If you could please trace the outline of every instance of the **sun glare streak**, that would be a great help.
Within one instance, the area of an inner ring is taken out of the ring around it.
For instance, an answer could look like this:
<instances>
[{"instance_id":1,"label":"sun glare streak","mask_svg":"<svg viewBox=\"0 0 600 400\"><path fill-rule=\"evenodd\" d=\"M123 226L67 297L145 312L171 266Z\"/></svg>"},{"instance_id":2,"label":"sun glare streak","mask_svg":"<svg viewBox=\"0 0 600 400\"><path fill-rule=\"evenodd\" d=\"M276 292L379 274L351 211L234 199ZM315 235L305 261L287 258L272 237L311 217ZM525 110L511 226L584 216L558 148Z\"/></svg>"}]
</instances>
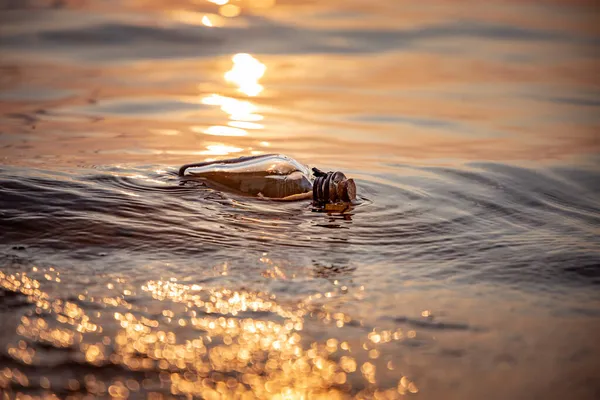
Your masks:
<instances>
[{"instance_id":1,"label":"sun glare streak","mask_svg":"<svg viewBox=\"0 0 600 400\"><path fill-rule=\"evenodd\" d=\"M252 122L261 121L265 118L261 115L259 114L255 114L249 113L251 114L247 114L241 115L235 114L230 116L230 119L234 121L247 121Z\"/></svg>"},{"instance_id":2,"label":"sun glare streak","mask_svg":"<svg viewBox=\"0 0 600 400\"><path fill-rule=\"evenodd\" d=\"M202 132L209 135L224 136L245 136L249 133L246 130L238 128L226 126L211 126Z\"/></svg>"},{"instance_id":3,"label":"sun glare streak","mask_svg":"<svg viewBox=\"0 0 600 400\"><path fill-rule=\"evenodd\" d=\"M204 13L182 9L177 9L169 11L170 16L172 19L185 24L196 25L202 25L208 27L220 27L225 25L225 19L229 19L237 17L242 13L242 6L238 4L234 4L229 0L205 0L208 2L218 6L217 13ZM270 8L275 5L275 0L254 0L254 1L245 1L244 6L252 10L262 10ZM201 0L195 0L199 3Z\"/></svg>"},{"instance_id":4,"label":"sun glare streak","mask_svg":"<svg viewBox=\"0 0 600 400\"><path fill-rule=\"evenodd\" d=\"M171 10L170 13L170 17L174 20L184 24L193 25L203 25L209 27L216 27L224 25L224 19L220 16L216 14L208 14L186 10Z\"/></svg>"},{"instance_id":5,"label":"sun glare streak","mask_svg":"<svg viewBox=\"0 0 600 400\"><path fill-rule=\"evenodd\" d=\"M219 144L217 145L210 145L206 146L207 150L199 152L201 153L199 154L206 155L224 156L226 155L243 151L243 148Z\"/></svg>"},{"instance_id":6,"label":"sun glare streak","mask_svg":"<svg viewBox=\"0 0 600 400\"><path fill-rule=\"evenodd\" d=\"M214 26L213 25L208 16L204 15L201 20L204 25L210 27Z\"/></svg>"},{"instance_id":7,"label":"sun glare streak","mask_svg":"<svg viewBox=\"0 0 600 400\"><path fill-rule=\"evenodd\" d=\"M246 120L242 117L249 114L253 114L258 108L250 102L242 100L238 100L233 98L222 96L215 94L213 94L202 99L202 104L220 106L221 110L228 114L232 116L240 116L242 120Z\"/></svg>"},{"instance_id":8,"label":"sun glare streak","mask_svg":"<svg viewBox=\"0 0 600 400\"><path fill-rule=\"evenodd\" d=\"M211 126L205 129L198 127L190 128L195 132L200 132L211 135L226 136L244 136L249 133L244 129L262 129L263 125L254 123L263 119L262 115L256 114L257 108L255 105L248 101L236 99L215 94L202 98L201 103L207 105L218 106L224 112L229 115L230 121L227 126L219 125L215 126Z\"/></svg>"},{"instance_id":9,"label":"sun glare streak","mask_svg":"<svg viewBox=\"0 0 600 400\"><path fill-rule=\"evenodd\" d=\"M264 90L263 86L258 83L258 80L265 74L266 66L249 54L243 53L235 54L232 59L234 64L231 70L225 73L224 77L226 81L233 83L239 86L239 91L251 97L257 96L259 94Z\"/></svg>"},{"instance_id":10,"label":"sun glare streak","mask_svg":"<svg viewBox=\"0 0 600 400\"><path fill-rule=\"evenodd\" d=\"M255 123L256 122L238 121L234 120L229 122L228 123L229 126L237 128L255 130L262 129L265 127L261 124Z\"/></svg>"},{"instance_id":11,"label":"sun glare streak","mask_svg":"<svg viewBox=\"0 0 600 400\"><path fill-rule=\"evenodd\" d=\"M206 105L219 107L221 111L228 115L229 120L227 124L215 125L207 127L199 126L194 126L190 127L191 131L198 133L215 136L240 137L249 135L248 130L259 130L264 128L264 125L256 122L262 121L264 117L257 113L258 107L250 101L242 100L213 93L200 99L200 103ZM255 58L248 54L241 53L232 56L233 67L228 71L224 75L225 80L239 86L239 91L250 97L258 95L264 88L257 82L264 74L267 67Z\"/></svg>"}]
</instances>

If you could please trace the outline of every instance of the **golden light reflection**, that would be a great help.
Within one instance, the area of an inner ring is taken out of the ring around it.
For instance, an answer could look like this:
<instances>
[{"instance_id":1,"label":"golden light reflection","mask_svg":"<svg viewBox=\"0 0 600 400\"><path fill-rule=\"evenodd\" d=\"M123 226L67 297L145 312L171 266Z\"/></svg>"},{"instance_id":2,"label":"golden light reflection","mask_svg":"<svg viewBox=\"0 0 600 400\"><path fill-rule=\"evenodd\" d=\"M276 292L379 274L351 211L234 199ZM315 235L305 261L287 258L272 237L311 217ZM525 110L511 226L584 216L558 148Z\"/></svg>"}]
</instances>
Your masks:
<instances>
[{"instance_id":1,"label":"golden light reflection","mask_svg":"<svg viewBox=\"0 0 600 400\"><path fill-rule=\"evenodd\" d=\"M234 127L253 130L262 129L264 128L264 125L253 122L241 121L234 121L236 120L228 122L228 126Z\"/></svg>"},{"instance_id":2,"label":"golden light reflection","mask_svg":"<svg viewBox=\"0 0 600 400\"><path fill-rule=\"evenodd\" d=\"M253 104L246 100L241 100L230 97L222 96L214 93L201 99L201 103L206 105L217 106L224 112L228 114L229 120L226 125L214 125L206 128L195 126L190 128L193 132L202 133L215 136L244 136L248 135L248 130L264 129L264 125L256 123L263 120L263 116L257 113L258 108ZM262 90L262 86L258 85L255 80L253 81L249 78L244 78L238 67L234 67L230 72L229 79L239 82L240 86L240 91L244 91L248 93L257 93L258 87ZM251 67L255 69L248 76L256 76L256 67ZM261 71L261 76L265 71Z\"/></svg>"},{"instance_id":3,"label":"golden light reflection","mask_svg":"<svg viewBox=\"0 0 600 400\"><path fill-rule=\"evenodd\" d=\"M206 14L198 16L199 13L184 10L175 12L174 18L182 22L192 24L198 24L198 22L208 27L219 26L223 26L225 22L223 18L234 18L239 16L242 11L242 5L251 10L262 10L270 8L274 6L276 2L275 0L247 0L243 2L239 0L235 0L236 3L242 3L240 4L233 4L233 1L227 0L205 0L220 7L218 9L218 14Z\"/></svg>"},{"instance_id":4,"label":"golden light reflection","mask_svg":"<svg viewBox=\"0 0 600 400\"><path fill-rule=\"evenodd\" d=\"M251 0L249 5L251 8L264 9L273 7L276 3L276 0Z\"/></svg>"},{"instance_id":5,"label":"golden light reflection","mask_svg":"<svg viewBox=\"0 0 600 400\"><path fill-rule=\"evenodd\" d=\"M218 14L210 13L205 13L183 9L172 10L169 12L171 19L185 24L196 25L202 25L208 27L220 27L225 25L225 19L237 17L241 14L242 9L239 5L231 4L229 0L204 0L207 2L214 4L218 6ZM267 6L262 5L263 1L258 1L255 6L251 1L249 5L252 8L267 8L271 6L267 5Z\"/></svg>"},{"instance_id":6,"label":"golden light reflection","mask_svg":"<svg viewBox=\"0 0 600 400\"><path fill-rule=\"evenodd\" d=\"M172 136L178 135L181 133L177 130L173 129L151 129L150 132L161 135Z\"/></svg>"},{"instance_id":7,"label":"golden light reflection","mask_svg":"<svg viewBox=\"0 0 600 400\"><path fill-rule=\"evenodd\" d=\"M108 379L103 375L68 376L59 386L74 392L83 389L91 395L127 398L138 392L151 393L153 388L165 388L171 395L194 396L210 399L225 398L255 399L362 398L394 399L419 392L416 383L402 374L393 381L391 387L378 387L379 372L390 373L391 360L380 361L385 351L380 346L393 341L406 340L399 329L395 331L374 329L354 345L337 337L328 337L321 341L311 341L309 335L304 333L307 324L339 322L350 323L353 317L341 312L331 312L319 302L348 292L335 291L315 294L297 302L281 301L272 293L244 289L236 290L193 284L179 284L176 279L148 281L139 288L151 299L138 309L118 296L93 297L84 292L76 296L80 304L56 298L44 289L39 281L24 274L6 274L0 271L0 287L4 290L22 294L35 309L35 313L23 315L17 328L18 339L7 347L7 355L25 365L44 365L37 350L46 347L69 350L81 364L97 367L117 365L126 370L143 374ZM15 368L5 368L0 371L0 388L29 385L29 377ZM265 272L265 278L287 279L285 271L272 260L264 256L259 260L270 267ZM122 278L102 285L109 291L126 294L138 292L135 288L126 286ZM45 277L44 284L55 285L59 271L44 269L37 273ZM51 391L55 381L37 378L41 387ZM161 311L153 314L147 308L154 301ZM221 272L228 269L227 263L214 268ZM93 311L88 315L84 308L103 312Z\"/></svg>"},{"instance_id":8,"label":"golden light reflection","mask_svg":"<svg viewBox=\"0 0 600 400\"><path fill-rule=\"evenodd\" d=\"M230 115L230 118L234 120L249 121L258 121L263 119L262 115L256 114L257 108L255 105L248 101L240 100L229 97L222 96L215 94L206 97L201 100L202 104L209 105L219 106L221 110Z\"/></svg>"},{"instance_id":9,"label":"golden light reflection","mask_svg":"<svg viewBox=\"0 0 600 400\"><path fill-rule=\"evenodd\" d=\"M276 0L246 0L243 2L244 6L254 9L265 9L273 7L276 3ZM234 2L229 0L205 0L211 3L222 6ZM240 3L240 0L234 0Z\"/></svg>"},{"instance_id":10,"label":"golden light reflection","mask_svg":"<svg viewBox=\"0 0 600 400\"><path fill-rule=\"evenodd\" d=\"M207 150L201 151L200 154L205 155L212 155L219 156L226 155L243 151L243 148L219 144L217 145L210 145L206 146Z\"/></svg>"},{"instance_id":11,"label":"golden light reflection","mask_svg":"<svg viewBox=\"0 0 600 400\"><path fill-rule=\"evenodd\" d=\"M220 16L216 14L208 14L192 11L186 10L180 9L182 10L173 10L169 12L170 18L176 21L184 24L193 25L203 25L209 27L219 27L224 25L224 19Z\"/></svg>"},{"instance_id":12,"label":"golden light reflection","mask_svg":"<svg viewBox=\"0 0 600 400\"><path fill-rule=\"evenodd\" d=\"M239 6L232 4L225 4L219 8L219 14L220 14L225 17L232 18L237 16L241 13L241 9Z\"/></svg>"},{"instance_id":13,"label":"golden light reflection","mask_svg":"<svg viewBox=\"0 0 600 400\"><path fill-rule=\"evenodd\" d=\"M233 56L232 60L234 65L230 71L226 72L224 76L226 81L233 83L239 86L239 91L249 96L253 97L259 95L263 90L263 86L258 83L259 79L263 76L266 70L266 66L249 54L245 53L240 53Z\"/></svg>"},{"instance_id":14,"label":"golden light reflection","mask_svg":"<svg viewBox=\"0 0 600 400\"><path fill-rule=\"evenodd\" d=\"M263 116L257 113L258 107L250 101L242 100L213 93L200 99L201 104L212 106L218 106L224 113L228 114L228 120L227 125L215 125L207 127L195 126L189 127L193 132L216 136L222 136L239 137L248 135L248 130L256 130L263 129L264 125L257 123L263 120ZM267 67L255 58L248 54L242 53L232 56L233 68L224 74L225 80L239 86L238 90L248 96L257 96L264 88L257 82L265 73ZM257 154L257 151L253 151L252 154Z\"/></svg>"},{"instance_id":15,"label":"golden light reflection","mask_svg":"<svg viewBox=\"0 0 600 400\"><path fill-rule=\"evenodd\" d=\"M238 128L227 126L211 126L203 131L204 133L209 135L224 136L244 136L248 134L246 130ZM194 128L191 129L194 130Z\"/></svg>"},{"instance_id":16,"label":"golden light reflection","mask_svg":"<svg viewBox=\"0 0 600 400\"><path fill-rule=\"evenodd\" d=\"M204 15L201 20L202 24L206 26L211 27L213 26L213 24L210 19L207 15Z\"/></svg>"}]
</instances>

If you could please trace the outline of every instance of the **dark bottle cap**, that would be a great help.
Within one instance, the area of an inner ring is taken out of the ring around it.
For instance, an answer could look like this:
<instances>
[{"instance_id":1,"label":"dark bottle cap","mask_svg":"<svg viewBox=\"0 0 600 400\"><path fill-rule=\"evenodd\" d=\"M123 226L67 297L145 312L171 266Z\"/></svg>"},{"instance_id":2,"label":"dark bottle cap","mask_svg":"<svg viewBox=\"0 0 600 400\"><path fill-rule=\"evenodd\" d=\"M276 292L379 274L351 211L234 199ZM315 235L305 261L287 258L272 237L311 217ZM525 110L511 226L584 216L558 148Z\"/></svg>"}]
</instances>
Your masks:
<instances>
[{"instance_id":1,"label":"dark bottle cap","mask_svg":"<svg viewBox=\"0 0 600 400\"><path fill-rule=\"evenodd\" d=\"M331 171L326 173L315 168L313 168L314 174L316 178L313 184L313 202L315 205L332 204L342 202L350 202L356 199L356 186L353 179L348 179L342 172L338 171L333 172Z\"/></svg>"}]
</instances>

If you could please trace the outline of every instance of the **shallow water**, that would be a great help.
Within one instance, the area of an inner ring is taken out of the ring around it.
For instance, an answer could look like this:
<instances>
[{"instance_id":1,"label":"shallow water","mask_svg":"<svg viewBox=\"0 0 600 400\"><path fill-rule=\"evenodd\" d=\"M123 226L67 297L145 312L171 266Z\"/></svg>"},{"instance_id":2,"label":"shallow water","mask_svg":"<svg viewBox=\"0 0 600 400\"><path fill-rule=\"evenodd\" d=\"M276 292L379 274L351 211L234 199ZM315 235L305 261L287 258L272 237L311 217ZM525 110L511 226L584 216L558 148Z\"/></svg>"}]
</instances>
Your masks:
<instances>
[{"instance_id":1,"label":"shallow water","mask_svg":"<svg viewBox=\"0 0 600 400\"><path fill-rule=\"evenodd\" d=\"M240 1L219 8L219 1L151 1L142 2L0 1L0 313L0 391L7 396L107 397L156 398L189 395L205 398L387 398L464 399L597 398L600 345L595 337L600 327L600 195L599 144L598 12L593 2L428 2L422 5L400 1ZM317 213L307 202L270 202L222 192L177 177L177 168L183 163L263 153L281 153L324 170L340 170L357 180L359 203L345 214Z\"/></svg>"}]
</instances>

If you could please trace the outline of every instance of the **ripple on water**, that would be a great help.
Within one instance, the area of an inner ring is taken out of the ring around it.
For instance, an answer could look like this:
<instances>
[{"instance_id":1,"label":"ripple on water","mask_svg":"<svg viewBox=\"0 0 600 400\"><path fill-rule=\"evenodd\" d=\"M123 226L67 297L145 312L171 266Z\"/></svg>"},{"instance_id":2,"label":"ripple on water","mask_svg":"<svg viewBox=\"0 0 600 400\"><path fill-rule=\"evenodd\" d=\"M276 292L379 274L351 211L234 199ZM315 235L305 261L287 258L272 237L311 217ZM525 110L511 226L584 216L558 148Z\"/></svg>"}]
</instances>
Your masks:
<instances>
[{"instance_id":1,"label":"ripple on water","mask_svg":"<svg viewBox=\"0 0 600 400\"><path fill-rule=\"evenodd\" d=\"M443 282L488 284L497 283L525 290L552 290L555 294L570 286L586 288L599 284L597 234L598 204L585 184L555 173L484 164L459 169L402 167L405 174L357 174L360 203L345 214L314 212L309 202L268 202L213 190L199 181L179 180L172 166L119 166L57 171L4 168L0 171L2 234L4 268L0 275L0 314L9 316L9 327L0 339L7 347L0 383L18 388L47 387L68 393L84 389L95 395L145 393L245 396L263 398L275 393L286 395L302 393L342 398L349 394L372 396L376 391L390 397L418 392L423 373L399 370L404 354L422 357L437 348L437 363L469 356L467 349L437 345L459 334L478 340L491 329L489 325L413 310L422 300L411 302L411 282ZM363 304L379 304L369 313Z\"/></svg>"},{"instance_id":2,"label":"ripple on water","mask_svg":"<svg viewBox=\"0 0 600 400\"><path fill-rule=\"evenodd\" d=\"M357 263L437 260L439 265L432 270L401 271L410 274L446 273L458 279L491 279L510 276L515 283L529 271L534 276L554 275L564 260L570 258L568 270L580 264L587 272L597 253L598 202L589 190L573 181L555 177L550 173L486 163L461 169L429 168L421 175L417 168L412 176L359 175L357 179L361 201L352 211L343 214L315 213L307 202L278 203L243 197L214 190L197 181L180 181L171 167L156 167L95 169L77 173L3 169L2 178L3 196L0 204L6 227L2 235L5 243L21 242L38 246L62 243L62 248L93 244L108 249L136 250L167 255L177 252L181 255L196 256L198 252L240 247L255 252L266 251L273 247L293 248L299 256L312 254L330 246L345 245L346 253ZM546 266L530 266L534 256L548 253ZM522 272L519 277L505 271L516 268Z\"/></svg>"},{"instance_id":3,"label":"ripple on water","mask_svg":"<svg viewBox=\"0 0 600 400\"><path fill-rule=\"evenodd\" d=\"M391 396L418 392L417 385L405 376L390 373L393 369L388 361L387 374L384 363L376 360L383 349L418 340L414 331L375 329L366 332L345 313L331 313L318 302L319 296L305 296L301 302L290 303L266 292L247 290L218 289L203 283L184 284L173 281L149 280L133 291L126 280L109 281L102 295L85 292L65 301L44 290L61 280L59 270L33 268L30 273L0 274L0 289L22 300L26 313L14 323L15 333L26 339L9 346L4 369L0 370L0 384L35 393L37 385L62 392L76 392L83 387L93 395L126 395L132 392L197 395L204 398L219 397L270 398L278 393L288 396L307 394L340 398L349 391L371 393L378 363L384 365L379 374L380 383ZM306 325L333 321L341 333L345 325L350 330L362 330L369 345L359 343L358 338L346 340L331 337L323 341L309 342L305 336ZM16 307L8 302L3 302L3 306ZM69 375L65 385L65 372Z\"/></svg>"}]
</instances>

